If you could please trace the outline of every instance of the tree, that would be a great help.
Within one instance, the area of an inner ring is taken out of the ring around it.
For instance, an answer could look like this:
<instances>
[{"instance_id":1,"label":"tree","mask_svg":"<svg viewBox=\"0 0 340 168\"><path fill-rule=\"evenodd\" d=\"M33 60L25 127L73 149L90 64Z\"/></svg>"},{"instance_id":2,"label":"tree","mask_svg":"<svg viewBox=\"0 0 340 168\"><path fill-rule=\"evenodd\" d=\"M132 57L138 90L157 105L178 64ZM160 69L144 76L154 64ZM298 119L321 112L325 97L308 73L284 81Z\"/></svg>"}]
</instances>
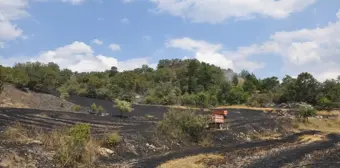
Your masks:
<instances>
[{"instance_id":1,"label":"tree","mask_svg":"<svg viewBox=\"0 0 340 168\"><path fill-rule=\"evenodd\" d=\"M217 97L219 101L220 104L225 104L223 105L227 104L228 97L230 93L231 87L231 86L228 82L224 82L226 83L223 83L220 85L220 89L217 95Z\"/></svg>"},{"instance_id":2,"label":"tree","mask_svg":"<svg viewBox=\"0 0 340 168\"><path fill-rule=\"evenodd\" d=\"M236 75L234 75L232 79L232 82L234 86L237 86L239 83L238 76Z\"/></svg>"},{"instance_id":3,"label":"tree","mask_svg":"<svg viewBox=\"0 0 340 168\"><path fill-rule=\"evenodd\" d=\"M305 72L300 74L299 74L297 79L296 82L295 93L296 91L296 100L302 102L306 102L310 104L315 105L317 102L317 97L319 89L319 85L318 81L309 73Z\"/></svg>"},{"instance_id":4,"label":"tree","mask_svg":"<svg viewBox=\"0 0 340 168\"><path fill-rule=\"evenodd\" d=\"M197 106L201 108L208 107L209 103L209 95L207 93L201 92L196 95L196 100Z\"/></svg>"},{"instance_id":5,"label":"tree","mask_svg":"<svg viewBox=\"0 0 340 168\"><path fill-rule=\"evenodd\" d=\"M118 68L114 66L112 66L109 72L109 76L111 77L115 76L118 72Z\"/></svg>"},{"instance_id":6,"label":"tree","mask_svg":"<svg viewBox=\"0 0 340 168\"><path fill-rule=\"evenodd\" d=\"M233 86L229 93L227 97L227 101L226 99L227 104L234 105L234 104L238 105L236 104L241 104L246 103L246 102L248 98L248 94L245 92L244 91L242 87L238 86Z\"/></svg>"},{"instance_id":7,"label":"tree","mask_svg":"<svg viewBox=\"0 0 340 168\"><path fill-rule=\"evenodd\" d=\"M131 107L131 103L128 102L123 100L116 99L115 102L115 103L114 107L118 109L121 113L121 118L123 118L124 117L124 113L128 113L133 111L133 108Z\"/></svg>"},{"instance_id":8,"label":"tree","mask_svg":"<svg viewBox=\"0 0 340 168\"><path fill-rule=\"evenodd\" d=\"M261 83L262 87L261 86L262 90L262 91L267 92L273 90L277 85L278 87L280 83L277 77L269 77L271 78L267 78L263 79Z\"/></svg>"}]
</instances>

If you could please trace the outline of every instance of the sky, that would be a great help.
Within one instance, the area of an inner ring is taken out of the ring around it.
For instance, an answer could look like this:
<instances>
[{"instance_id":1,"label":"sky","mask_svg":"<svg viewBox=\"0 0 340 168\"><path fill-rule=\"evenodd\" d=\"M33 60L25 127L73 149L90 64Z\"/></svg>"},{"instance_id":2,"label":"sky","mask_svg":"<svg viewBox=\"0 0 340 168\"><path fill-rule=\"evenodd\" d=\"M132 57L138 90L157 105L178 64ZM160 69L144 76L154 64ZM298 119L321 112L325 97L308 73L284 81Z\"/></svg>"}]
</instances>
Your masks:
<instances>
[{"instance_id":1,"label":"sky","mask_svg":"<svg viewBox=\"0 0 340 168\"><path fill-rule=\"evenodd\" d=\"M119 71L129 70L140 67L144 64L155 67L160 59L168 59L177 58L181 59L194 58L226 69L231 67L236 73L244 69L254 73L261 78L276 76L281 78L287 75L296 76L302 72L310 72L320 81L331 78L336 78L340 73L340 0L335 0L0 0L0 65L11 66L18 62L37 61L45 63L55 62L62 68L67 68L77 72L102 71L109 69L112 65L118 67Z\"/></svg>"}]
</instances>

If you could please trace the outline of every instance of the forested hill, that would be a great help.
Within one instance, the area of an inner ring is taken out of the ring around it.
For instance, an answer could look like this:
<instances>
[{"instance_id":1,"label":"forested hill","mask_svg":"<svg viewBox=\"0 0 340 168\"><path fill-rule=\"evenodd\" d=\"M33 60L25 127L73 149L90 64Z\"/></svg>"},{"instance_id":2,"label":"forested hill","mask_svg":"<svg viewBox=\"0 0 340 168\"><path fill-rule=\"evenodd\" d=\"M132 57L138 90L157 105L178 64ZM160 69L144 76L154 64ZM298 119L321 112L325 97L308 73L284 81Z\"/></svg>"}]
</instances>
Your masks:
<instances>
[{"instance_id":1,"label":"forested hill","mask_svg":"<svg viewBox=\"0 0 340 168\"><path fill-rule=\"evenodd\" d=\"M262 79L258 78L253 74L243 70L239 75L229 69L225 70L209 64L192 59L183 60L177 59L172 60L160 60L156 70L151 68L146 65L130 71L118 72L117 68L113 67L109 70L101 72L77 73L67 69L60 69L58 65L54 63L44 64L38 62L30 63L19 63L12 67L5 67L1 66L0 73L2 81L15 84L18 88L28 88L32 90L39 91L44 88L57 89L65 96L68 94L76 94L87 97L105 99L121 99L139 103L169 105L207 106L242 104L247 104L253 106L262 106L269 103L306 102L323 109L336 108L339 106L340 98L340 78L337 80L328 80L322 83L318 82L309 72L301 73L296 79L286 75L281 84L277 77L273 77Z\"/></svg>"}]
</instances>

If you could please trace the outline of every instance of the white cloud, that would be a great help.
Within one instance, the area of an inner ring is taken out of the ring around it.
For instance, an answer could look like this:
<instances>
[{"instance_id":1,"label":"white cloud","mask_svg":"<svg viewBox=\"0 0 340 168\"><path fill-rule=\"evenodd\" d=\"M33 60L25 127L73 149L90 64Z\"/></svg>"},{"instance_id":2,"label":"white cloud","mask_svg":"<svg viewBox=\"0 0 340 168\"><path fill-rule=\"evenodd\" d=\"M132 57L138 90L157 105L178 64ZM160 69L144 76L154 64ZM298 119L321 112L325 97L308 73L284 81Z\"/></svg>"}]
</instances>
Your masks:
<instances>
[{"instance_id":1,"label":"white cloud","mask_svg":"<svg viewBox=\"0 0 340 168\"><path fill-rule=\"evenodd\" d=\"M103 43L104 42L98 39L94 39L92 42L98 45L102 45Z\"/></svg>"},{"instance_id":2,"label":"white cloud","mask_svg":"<svg viewBox=\"0 0 340 168\"><path fill-rule=\"evenodd\" d=\"M71 3L73 5L78 5L86 1L84 0L61 0L62 2Z\"/></svg>"},{"instance_id":3,"label":"white cloud","mask_svg":"<svg viewBox=\"0 0 340 168\"><path fill-rule=\"evenodd\" d=\"M117 51L121 50L120 45L119 44L115 44L113 43L109 45L109 48L113 51Z\"/></svg>"},{"instance_id":4,"label":"white cloud","mask_svg":"<svg viewBox=\"0 0 340 168\"><path fill-rule=\"evenodd\" d=\"M22 37L24 37L23 32L23 30L13 23L13 21L22 19L31 15L25 10L28 8L28 1L26 0L0 0L0 48L2 48L5 46L5 42L8 41L16 39Z\"/></svg>"},{"instance_id":5,"label":"white cloud","mask_svg":"<svg viewBox=\"0 0 340 168\"><path fill-rule=\"evenodd\" d=\"M150 0L157 5L155 12L164 12L176 16L183 18L188 19L194 22L201 22L218 23L233 17L239 19L247 18L245 19L253 18L259 15L261 16L274 18L278 19L287 17L294 12L298 12L309 6L313 4L317 0Z\"/></svg>"},{"instance_id":6,"label":"white cloud","mask_svg":"<svg viewBox=\"0 0 340 168\"><path fill-rule=\"evenodd\" d=\"M340 9L339 9L336 15L339 20L340 18Z\"/></svg>"},{"instance_id":7,"label":"white cloud","mask_svg":"<svg viewBox=\"0 0 340 168\"><path fill-rule=\"evenodd\" d=\"M243 47L239 47L237 51L228 52L229 58L241 58L245 60L249 56L253 55L270 54L281 55L283 62L282 72L285 74L296 75L302 72L310 72L318 79L322 81L328 78L336 78L340 73L340 20L335 21L337 22L331 23L322 28L308 29L304 29L293 31L287 31L277 32L271 35L269 39L261 44L256 44Z\"/></svg>"},{"instance_id":8,"label":"white cloud","mask_svg":"<svg viewBox=\"0 0 340 168\"><path fill-rule=\"evenodd\" d=\"M195 58L200 61L206 62L220 67L226 69L230 68L235 70L239 70L246 69L250 71L254 71L257 69L262 68L264 67L264 63L260 63L248 61L247 60L240 57L233 57L236 55L225 52L228 54L223 54L222 52L223 46L220 44L211 44L205 41L194 40L187 37L182 38L174 39L173 39L165 43L167 47L178 48L185 50L191 51L195 53Z\"/></svg>"},{"instance_id":9,"label":"white cloud","mask_svg":"<svg viewBox=\"0 0 340 168\"><path fill-rule=\"evenodd\" d=\"M66 68L70 69L74 71L82 72L97 71L104 71L109 69L113 66L117 67L119 71L130 70L135 68L140 67L144 64L149 64L148 59L146 58L136 58L128 60L122 61L118 61L116 58L102 55L95 55L93 49L88 45L82 42L76 41L71 44L58 48L54 50L44 51L38 55L30 58L26 57L8 57L10 58L0 57L1 65L11 66L18 62L33 61L38 61L43 63L54 62L58 64L62 68Z\"/></svg>"},{"instance_id":10,"label":"white cloud","mask_svg":"<svg viewBox=\"0 0 340 168\"><path fill-rule=\"evenodd\" d=\"M124 24L129 24L130 22L128 18L125 17L121 19L121 22Z\"/></svg>"}]
</instances>

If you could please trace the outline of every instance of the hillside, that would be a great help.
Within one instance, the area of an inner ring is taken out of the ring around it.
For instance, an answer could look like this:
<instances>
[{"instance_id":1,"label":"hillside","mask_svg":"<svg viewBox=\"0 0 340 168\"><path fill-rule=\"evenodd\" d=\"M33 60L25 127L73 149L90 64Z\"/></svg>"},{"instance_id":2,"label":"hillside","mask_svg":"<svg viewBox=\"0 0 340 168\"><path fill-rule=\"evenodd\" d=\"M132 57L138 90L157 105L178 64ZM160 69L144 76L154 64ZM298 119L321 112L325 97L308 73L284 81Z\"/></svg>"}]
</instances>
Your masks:
<instances>
[{"instance_id":1,"label":"hillside","mask_svg":"<svg viewBox=\"0 0 340 168\"><path fill-rule=\"evenodd\" d=\"M0 107L17 108L38 109L44 110L65 111L75 111L71 108L77 105L75 104L67 101L65 102L63 107L61 107L62 101L60 98L49 94L43 93L39 93L28 90L20 90L16 88L11 84L4 84L4 89L2 93L0 95Z\"/></svg>"},{"instance_id":2,"label":"hillside","mask_svg":"<svg viewBox=\"0 0 340 168\"><path fill-rule=\"evenodd\" d=\"M160 106L133 105L134 111L127 114L125 119L120 118L120 112L114 107L112 100L104 100L75 96L70 96L64 107L60 107L61 99L52 95L30 91L25 92L5 83L5 91L1 94L0 121L0 166L7 167L11 166L18 167L28 166L45 168L58 167L58 150L69 150L61 147L66 145L60 138L66 138L70 135L57 131L61 129L75 129L78 123L89 124L90 128L90 140L86 143L83 157L87 159L71 164L85 164L103 167L175 167L188 165L192 167L200 167L195 164L200 161L202 167L241 167L245 165L252 167L262 167L266 165L276 167L286 165L297 166L307 164L319 164L323 163L329 167L335 167L339 164L331 162L339 158L333 153L340 150L340 139L336 130L340 130L340 124L335 121L310 118L311 124L318 122L320 131L309 131L308 128L317 128L312 125L296 123L292 116L280 116L275 113L265 113L261 111L229 109L229 114L223 130L208 130L200 125L200 115L206 116L211 114L205 111L175 110ZM102 106L110 115L105 117L88 114L84 111L93 103ZM194 132L181 133L181 125L192 124ZM107 146L103 141L107 135L115 136L114 145ZM75 105L80 105L82 110L76 113L66 109ZM161 123L167 124L163 131L158 130ZM320 126L330 128L330 124L333 128L327 130L331 132L324 132ZM198 135L198 143L189 137L193 135ZM181 138L171 136L173 132ZM212 161L204 159L206 154ZM95 160L88 160L88 154ZM328 123L328 125L323 125L319 123ZM70 154L77 154L72 150ZM308 154L307 158L303 157Z\"/></svg>"},{"instance_id":3,"label":"hillside","mask_svg":"<svg viewBox=\"0 0 340 168\"><path fill-rule=\"evenodd\" d=\"M273 106L284 103L297 103L304 102L309 104L320 110L328 110L340 108L340 80L327 80L321 83L315 79L312 74L305 72L299 74L296 79L290 76L286 76L282 79L282 83L276 76L261 79L254 74L244 70L239 73L235 73L232 69L224 70L219 67L192 59L181 60L177 59L171 60L160 60L156 69L151 68L146 65L132 70L119 72L115 66L103 72L86 72L82 73L76 72L66 69L61 69L58 64L52 63L44 64L36 62L19 63L12 67L0 67L2 81L13 84L19 88L28 88L35 91L50 90L58 90L63 96L72 95L77 95L90 98L111 100L118 99L136 103L159 105L179 105L195 107L204 107L245 104L249 106L256 107Z\"/></svg>"}]
</instances>

